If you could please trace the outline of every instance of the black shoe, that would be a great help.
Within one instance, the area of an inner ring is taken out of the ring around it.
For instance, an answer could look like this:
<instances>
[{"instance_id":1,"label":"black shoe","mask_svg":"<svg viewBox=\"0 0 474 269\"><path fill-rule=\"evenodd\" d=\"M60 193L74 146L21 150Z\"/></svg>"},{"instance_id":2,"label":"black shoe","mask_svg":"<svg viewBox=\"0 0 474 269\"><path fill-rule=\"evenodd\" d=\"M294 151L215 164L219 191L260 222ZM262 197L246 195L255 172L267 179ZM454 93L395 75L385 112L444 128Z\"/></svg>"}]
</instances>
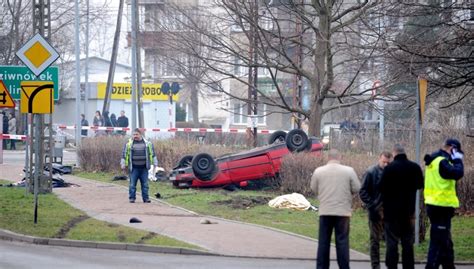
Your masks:
<instances>
[{"instance_id":1,"label":"black shoe","mask_svg":"<svg viewBox=\"0 0 474 269\"><path fill-rule=\"evenodd\" d=\"M151 203L151 200L147 199L149 200L145 200L144 203Z\"/></svg>"},{"instance_id":2,"label":"black shoe","mask_svg":"<svg viewBox=\"0 0 474 269\"><path fill-rule=\"evenodd\" d=\"M129 199L130 204L131 203L135 203L135 200L133 199Z\"/></svg>"}]
</instances>

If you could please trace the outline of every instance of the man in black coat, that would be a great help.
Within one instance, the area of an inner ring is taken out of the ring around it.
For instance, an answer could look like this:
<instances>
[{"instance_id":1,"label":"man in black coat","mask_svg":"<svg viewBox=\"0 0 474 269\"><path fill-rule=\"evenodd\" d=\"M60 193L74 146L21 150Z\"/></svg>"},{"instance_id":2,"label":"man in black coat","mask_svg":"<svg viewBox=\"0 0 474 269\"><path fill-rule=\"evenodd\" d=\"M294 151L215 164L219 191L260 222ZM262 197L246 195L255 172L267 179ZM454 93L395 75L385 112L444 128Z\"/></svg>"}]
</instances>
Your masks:
<instances>
[{"instance_id":1,"label":"man in black coat","mask_svg":"<svg viewBox=\"0 0 474 269\"><path fill-rule=\"evenodd\" d=\"M383 169L392 161L392 153L385 151L379 155L378 163L368 168L368 169L363 176L363 182L359 192L360 198L364 204L368 212L370 237L370 249L371 265L373 269L380 269L380 242L383 237L384 228L383 217L383 207L381 198L380 185Z\"/></svg>"},{"instance_id":2,"label":"man in black coat","mask_svg":"<svg viewBox=\"0 0 474 269\"><path fill-rule=\"evenodd\" d=\"M3 126L2 130L3 134L8 134L8 119L7 115L5 111L2 111L1 114L3 115L3 119L2 120ZM7 141L6 139L2 139L2 141L3 149L6 150L7 146Z\"/></svg>"},{"instance_id":3,"label":"man in black coat","mask_svg":"<svg viewBox=\"0 0 474 269\"><path fill-rule=\"evenodd\" d=\"M386 249L386 255L385 262L388 269L397 268L399 256L398 249L398 244L401 240L402 250L402 264L404 269L414 268L414 248L413 250L414 239L416 192L423 187L423 174L420 166L416 163L409 160L402 145L396 144L393 148L394 161L385 167L381 180L381 188L384 218Z\"/></svg>"},{"instance_id":4,"label":"man in black coat","mask_svg":"<svg viewBox=\"0 0 474 269\"><path fill-rule=\"evenodd\" d=\"M129 121L127 117L125 115L125 111L122 110L120 113L120 115L117 120L117 126L120 127L128 127L129 125ZM124 131L119 131L120 134L125 135L126 132Z\"/></svg>"}]
</instances>

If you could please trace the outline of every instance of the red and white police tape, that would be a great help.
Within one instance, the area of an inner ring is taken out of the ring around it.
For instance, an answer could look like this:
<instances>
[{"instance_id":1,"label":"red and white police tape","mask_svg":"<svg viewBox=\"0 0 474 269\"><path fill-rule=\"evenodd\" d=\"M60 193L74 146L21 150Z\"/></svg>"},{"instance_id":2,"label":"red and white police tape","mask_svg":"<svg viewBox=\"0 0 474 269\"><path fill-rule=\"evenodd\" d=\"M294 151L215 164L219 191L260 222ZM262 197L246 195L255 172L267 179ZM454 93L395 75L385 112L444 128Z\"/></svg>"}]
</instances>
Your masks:
<instances>
[{"instance_id":1,"label":"red and white police tape","mask_svg":"<svg viewBox=\"0 0 474 269\"><path fill-rule=\"evenodd\" d=\"M248 131L245 129L238 129L234 128L230 129L210 128L141 128L142 131L161 132L173 133L182 132L189 133L193 132L204 133L245 133ZM130 131L132 128L124 127L126 128L120 127L108 127L86 126L82 126L81 129L84 130L94 130L117 131ZM27 135L17 135L3 134L1 139L23 140L27 140ZM75 126L58 125L58 128L64 130L74 130ZM274 130L257 130L257 133L262 134L270 134L276 131Z\"/></svg>"},{"instance_id":2,"label":"red and white police tape","mask_svg":"<svg viewBox=\"0 0 474 269\"><path fill-rule=\"evenodd\" d=\"M9 140L27 140L27 136L25 135L16 135L6 134L2 134L2 139Z\"/></svg>"},{"instance_id":3,"label":"red and white police tape","mask_svg":"<svg viewBox=\"0 0 474 269\"><path fill-rule=\"evenodd\" d=\"M234 128L230 129L210 128L139 128L143 131L160 132L168 132L172 133L181 132L190 133L188 132L211 133L245 133L248 131L245 129L238 129ZM81 129L84 130L95 130L118 131L130 131L132 128L124 127L108 127L86 126L82 126ZM269 134L275 132L275 130L257 130L257 133L264 134ZM58 125L58 129L75 129L75 126Z\"/></svg>"}]
</instances>

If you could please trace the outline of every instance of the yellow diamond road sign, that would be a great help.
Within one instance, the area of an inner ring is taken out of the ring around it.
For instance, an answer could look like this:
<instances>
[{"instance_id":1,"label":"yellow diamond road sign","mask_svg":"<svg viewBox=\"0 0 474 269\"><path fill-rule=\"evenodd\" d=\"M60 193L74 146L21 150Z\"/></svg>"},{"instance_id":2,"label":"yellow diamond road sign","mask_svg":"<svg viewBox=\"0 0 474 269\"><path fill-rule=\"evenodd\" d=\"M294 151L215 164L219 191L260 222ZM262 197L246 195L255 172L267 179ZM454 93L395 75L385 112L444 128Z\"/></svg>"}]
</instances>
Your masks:
<instances>
[{"instance_id":1,"label":"yellow diamond road sign","mask_svg":"<svg viewBox=\"0 0 474 269\"><path fill-rule=\"evenodd\" d=\"M36 34L33 38L28 41L23 47L18 50L16 54L23 63L37 76L38 76L47 68L54 62L59 58L59 54L40 34Z\"/></svg>"}]
</instances>

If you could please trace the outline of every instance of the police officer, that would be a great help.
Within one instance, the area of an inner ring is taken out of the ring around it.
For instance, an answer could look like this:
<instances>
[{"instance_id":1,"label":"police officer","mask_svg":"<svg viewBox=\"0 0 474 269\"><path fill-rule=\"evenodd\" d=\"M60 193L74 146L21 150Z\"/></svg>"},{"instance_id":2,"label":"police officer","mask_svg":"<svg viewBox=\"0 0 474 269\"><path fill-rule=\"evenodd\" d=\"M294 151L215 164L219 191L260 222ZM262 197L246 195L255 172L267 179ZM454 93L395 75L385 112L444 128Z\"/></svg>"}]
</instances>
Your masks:
<instances>
[{"instance_id":1,"label":"police officer","mask_svg":"<svg viewBox=\"0 0 474 269\"><path fill-rule=\"evenodd\" d=\"M136 128L133 132L133 138L129 139L123 148L121 162L120 164L122 169L129 172L130 176L129 193L129 202L134 204L136 197L136 188L137 180L140 180L143 203L150 203L148 192L148 171L152 165L157 166L158 162L154 151L154 147L152 143L144 139L140 129Z\"/></svg>"},{"instance_id":2,"label":"police officer","mask_svg":"<svg viewBox=\"0 0 474 269\"><path fill-rule=\"evenodd\" d=\"M464 174L463 161L463 153L461 149L461 144L457 139L451 138L446 140L442 148L436 152L430 155L425 155L424 159L426 164L424 196L428 216L431 224L430 237L430 241L426 269L437 268L442 265L444 269L449 268L454 268L454 256L453 243L451 239L451 220L454 214L455 208L459 208L459 201L456 192L456 181L462 178Z\"/></svg>"}]
</instances>

